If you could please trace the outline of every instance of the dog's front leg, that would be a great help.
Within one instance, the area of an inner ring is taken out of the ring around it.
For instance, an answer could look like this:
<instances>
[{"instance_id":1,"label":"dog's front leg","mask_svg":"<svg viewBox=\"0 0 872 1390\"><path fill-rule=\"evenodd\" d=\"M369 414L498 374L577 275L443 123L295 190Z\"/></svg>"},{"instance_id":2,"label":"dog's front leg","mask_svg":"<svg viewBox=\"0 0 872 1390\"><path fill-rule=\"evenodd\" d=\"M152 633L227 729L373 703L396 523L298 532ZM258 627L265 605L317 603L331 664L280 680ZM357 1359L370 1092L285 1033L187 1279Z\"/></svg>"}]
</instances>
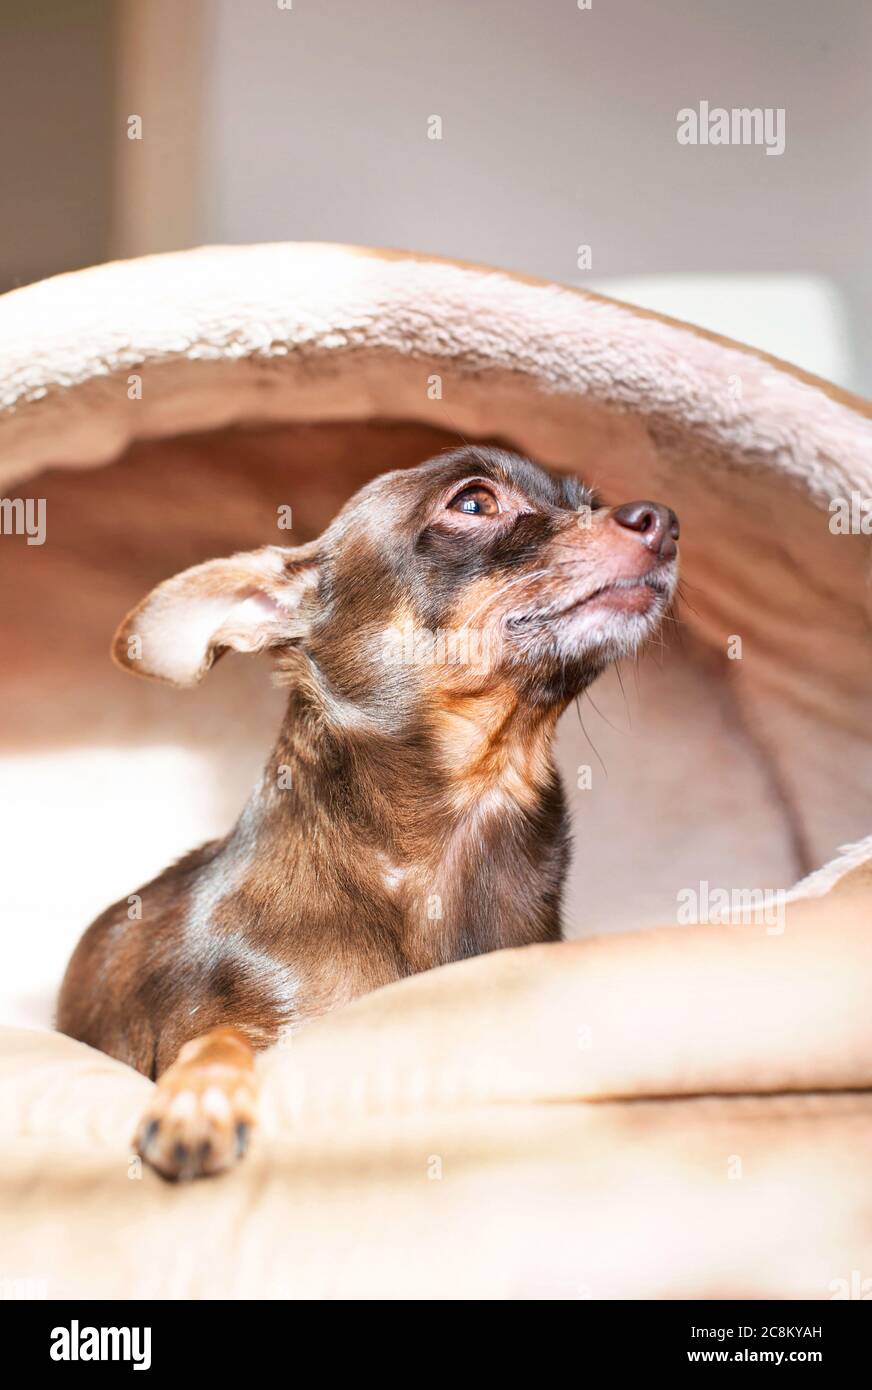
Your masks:
<instances>
[{"instance_id":1,"label":"dog's front leg","mask_svg":"<svg viewBox=\"0 0 872 1390\"><path fill-rule=\"evenodd\" d=\"M164 1177L171 1180L186 1180L225 1172L243 1156L256 1117L257 1093L253 1049L242 1033L232 1028L217 1028L184 1044L173 1064L158 1079L154 1093L139 1126L134 1142L138 1153Z\"/></svg>"}]
</instances>

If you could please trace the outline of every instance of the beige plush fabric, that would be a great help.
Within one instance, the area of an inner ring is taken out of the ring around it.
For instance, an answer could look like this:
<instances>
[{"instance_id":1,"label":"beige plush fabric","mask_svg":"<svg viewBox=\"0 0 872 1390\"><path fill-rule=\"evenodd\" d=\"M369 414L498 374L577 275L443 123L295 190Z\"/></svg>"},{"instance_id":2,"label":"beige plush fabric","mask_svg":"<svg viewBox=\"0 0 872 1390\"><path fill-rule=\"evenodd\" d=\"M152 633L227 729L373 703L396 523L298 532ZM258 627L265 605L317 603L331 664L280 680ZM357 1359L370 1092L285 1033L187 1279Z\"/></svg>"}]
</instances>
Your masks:
<instances>
[{"instance_id":1,"label":"beige plush fabric","mask_svg":"<svg viewBox=\"0 0 872 1390\"><path fill-rule=\"evenodd\" d=\"M304 1031L288 1049L263 1060L268 1115L249 1164L225 1181L174 1191L130 1165L129 1134L150 1082L50 1032L5 1030L0 1045L4 1276L59 1294L187 1296L831 1296L872 1258L863 1150L869 1136L869 868L870 703L868 537L829 531L829 499L872 492L872 422L868 405L737 345L578 291L455 263L336 246L216 248L102 267L17 291L0 299L0 483L5 495L47 499L47 544L0 539L1 829L8 867L0 878L0 1018L47 1027L52 993L78 933L93 915L198 841L227 829L258 769L279 713L262 666L226 661L192 699L125 679L106 659L114 624L150 585L187 564L273 539L307 540L365 478L465 438L494 438L587 477L611 501L653 495L682 515L683 627L633 680L599 682L584 717L608 776L574 722L562 727L560 749L578 828L567 924L578 943L474 961L383 991ZM747 889L796 889L785 930L675 926L677 894L702 882ZM294 505L294 536L275 536L276 507ZM593 790L574 792L578 765L594 766Z\"/></svg>"},{"instance_id":2,"label":"beige plush fabric","mask_svg":"<svg viewBox=\"0 0 872 1390\"><path fill-rule=\"evenodd\" d=\"M265 1120L245 1166L223 1179L172 1189L130 1156L129 1135L152 1083L113 1061L57 1035L7 1031L0 1046L0 1112L4 1116L2 1225L5 1268L50 1296L376 1298L836 1297L872 1259L872 1211L867 1158L872 1132L872 966L868 888L792 907L783 936L772 938L756 927L689 928L497 954L450 966L378 992L309 1028L262 1060Z\"/></svg>"}]
</instances>

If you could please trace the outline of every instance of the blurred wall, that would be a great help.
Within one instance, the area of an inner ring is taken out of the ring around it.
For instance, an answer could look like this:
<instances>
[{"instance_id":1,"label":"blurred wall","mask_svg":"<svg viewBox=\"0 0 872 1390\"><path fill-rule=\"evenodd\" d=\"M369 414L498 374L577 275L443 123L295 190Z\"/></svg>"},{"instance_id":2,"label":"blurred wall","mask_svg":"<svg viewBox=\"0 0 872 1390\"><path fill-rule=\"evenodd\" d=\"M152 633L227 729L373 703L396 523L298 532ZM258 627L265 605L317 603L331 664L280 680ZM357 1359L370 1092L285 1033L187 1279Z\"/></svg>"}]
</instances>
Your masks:
<instances>
[{"instance_id":1,"label":"blurred wall","mask_svg":"<svg viewBox=\"0 0 872 1390\"><path fill-rule=\"evenodd\" d=\"M868 267L872 204L872 83L872 7L853 0L663 0L593 0L589 11L572 0L372 0L294 0L292 9L219 0L211 8L202 201L209 240L318 239L407 247L499 265L591 288L624 291L609 278L694 272L704 276L797 274L791 285L744 281L742 314L729 285L701 282L635 289L634 299L738 336L872 395L872 290ZM786 151L778 157L748 146L681 146L676 139L676 112L705 98L712 105L786 108ZM442 117L443 139L427 139L427 120ZM577 249L591 247L592 269L579 272Z\"/></svg>"},{"instance_id":2,"label":"blurred wall","mask_svg":"<svg viewBox=\"0 0 872 1390\"><path fill-rule=\"evenodd\" d=\"M105 260L109 248L112 190L111 140L114 51L114 14L110 0L0 0L0 291L59 272Z\"/></svg>"},{"instance_id":3,"label":"blurred wall","mask_svg":"<svg viewBox=\"0 0 872 1390\"><path fill-rule=\"evenodd\" d=\"M293 0L293 9L217 0L208 81L208 153L202 193L210 240L309 238L408 247L519 269L565 282L610 289L608 278L696 271L703 274L800 272L817 278L789 336L793 359L872 394L868 252L872 219L872 83L872 6L839 0L822 5L806 0L593 0L589 11L570 0L442 0L437 4L392 0ZM676 139L676 112L705 98L713 105L785 107L787 150L775 158L756 147L680 146ZM724 327L778 352L788 335L775 330L770 344L766 321L779 313L777 298ZM442 117L443 140L427 139L427 117ZM721 328L716 304L690 318ZM591 246L592 268L578 271L578 245ZM676 312L686 313L688 296L678 289Z\"/></svg>"},{"instance_id":4,"label":"blurred wall","mask_svg":"<svg viewBox=\"0 0 872 1390\"><path fill-rule=\"evenodd\" d=\"M823 5L796 0L594 0L591 11L580 11L574 0L294 0L293 8L215 0L207 118L206 214L212 234L237 242L270 236L386 243L519 267L556 279L577 279L576 247L589 242L596 276L682 270L846 270L866 263L872 201L869 142L872 131L872 6L838 0ZM786 107L787 149L779 158L752 147L686 147L676 142L676 111L704 98L717 105ZM443 140L427 140L427 116L443 117Z\"/></svg>"},{"instance_id":5,"label":"blurred wall","mask_svg":"<svg viewBox=\"0 0 872 1390\"><path fill-rule=\"evenodd\" d=\"M570 283L616 291L742 337L872 395L872 291L867 267L872 191L869 144L872 127L872 7L853 0L662 0L590 0L590 10L564 0L291 0L131 0L0 2L5 80L0 86L0 127L4 132L0 266L4 285L113 254L128 255L205 242L316 239L414 248L513 268ZM676 112L703 99L714 105L786 108L786 150L776 158L753 146L681 146L676 139ZM143 141L127 141L125 123L131 112L143 117ZM428 139L428 119L441 117L442 139ZM578 246L590 246L591 268L579 270Z\"/></svg>"}]
</instances>

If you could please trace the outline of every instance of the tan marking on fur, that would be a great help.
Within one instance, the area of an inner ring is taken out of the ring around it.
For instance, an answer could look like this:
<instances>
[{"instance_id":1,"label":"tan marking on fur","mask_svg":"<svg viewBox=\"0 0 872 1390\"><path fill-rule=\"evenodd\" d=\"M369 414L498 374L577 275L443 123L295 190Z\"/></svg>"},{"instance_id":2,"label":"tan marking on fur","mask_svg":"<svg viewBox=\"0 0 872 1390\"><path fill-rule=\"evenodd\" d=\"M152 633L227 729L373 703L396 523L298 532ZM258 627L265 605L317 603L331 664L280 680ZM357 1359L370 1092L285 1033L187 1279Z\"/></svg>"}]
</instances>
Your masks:
<instances>
[{"instance_id":1,"label":"tan marking on fur","mask_svg":"<svg viewBox=\"0 0 872 1390\"><path fill-rule=\"evenodd\" d=\"M439 707L434 723L445 766L450 777L455 808L460 811L468 809L485 796L499 792L526 809L535 806L542 787L547 781L551 763L549 748L559 711L550 710L543 716L531 718L529 711L522 710L514 693L505 688L484 695L445 697Z\"/></svg>"}]
</instances>

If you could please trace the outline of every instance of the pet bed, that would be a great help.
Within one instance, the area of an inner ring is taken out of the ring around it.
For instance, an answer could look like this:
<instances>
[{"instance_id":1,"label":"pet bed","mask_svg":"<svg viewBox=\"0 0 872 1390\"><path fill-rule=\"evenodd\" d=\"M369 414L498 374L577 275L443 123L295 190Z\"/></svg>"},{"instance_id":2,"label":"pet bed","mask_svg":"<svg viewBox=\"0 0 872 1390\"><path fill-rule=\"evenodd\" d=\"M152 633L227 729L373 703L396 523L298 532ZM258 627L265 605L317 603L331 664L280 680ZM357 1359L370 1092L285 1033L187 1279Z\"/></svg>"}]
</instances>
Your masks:
<instances>
[{"instance_id":1,"label":"pet bed","mask_svg":"<svg viewBox=\"0 0 872 1390\"><path fill-rule=\"evenodd\" d=\"M148 257L55 278L0 298L0 490L7 501L0 544L3 838L0 1075L4 1191L0 1213L7 1292L109 1296L376 1297L850 1296L872 1265L872 1213L863 1155L872 1136L869 913L870 645L864 498L872 495L872 423L869 405L758 352L620 303L521 276L408 254L319 245L264 245ZM653 496L681 515L684 592L678 618L636 668L606 676L562 723L558 750L576 826L565 944L471 960L383 990L312 1026L263 1060L267 1114L248 1161L228 1178L172 1189L132 1159L128 1139L151 1082L51 1030L51 1002L69 953L86 922L191 846L230 827L271 743L282 705L264 659L227 658L200 690L183 693L132 680L110 666L107 647L119 618L159 579L211 555L314 536L351 492L375 473L416 462L461 439L498 441L593 482L608 503ZM774 923L705 924L713 904L787 891L794 901Z\"/></svg>"}]
</instances>

